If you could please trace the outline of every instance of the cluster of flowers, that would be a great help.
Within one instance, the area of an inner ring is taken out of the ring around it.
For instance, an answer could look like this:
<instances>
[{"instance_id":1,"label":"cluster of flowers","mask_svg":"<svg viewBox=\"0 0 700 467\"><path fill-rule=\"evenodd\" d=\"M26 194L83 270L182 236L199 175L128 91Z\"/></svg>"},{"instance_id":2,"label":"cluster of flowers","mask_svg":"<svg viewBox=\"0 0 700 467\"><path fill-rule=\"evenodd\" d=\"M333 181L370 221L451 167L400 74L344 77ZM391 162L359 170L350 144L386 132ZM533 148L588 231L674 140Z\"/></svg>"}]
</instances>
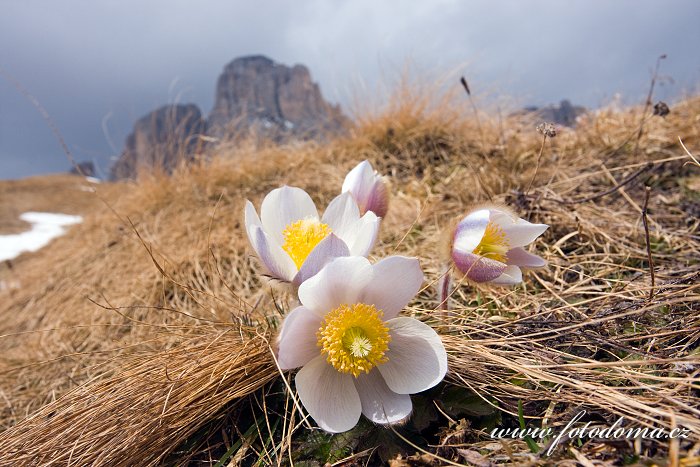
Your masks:
<instances>
[{"instance_id":1,"label":"cluster of flowers","mask_svg":"<svg viewBox=\"0 0 700 467\"><path fill-rule=\"evenodd\" d=\"M408 418L412 409L410 395L434 387L447 373L447 355L440 338L434 330L419 320L398 315L420 289L424 280L418 259L401 256L389 256L373 264L366 258L376 241L381 220L386 215L389 205L388 189L384 179L364 160L346 175L341 194L332 200L321 217L309 195L300 188L285 186L272 191L263 199L259 217L251 201L246 201L245 226L251 244L268 273L276 279L293 284L301 304L286 316L278 338L277 361L282 370L300 369L295 378L296 390L304 407L321 428L329 432L344 432L354 427L362 414L377 424L400 423ZM451 242L451 259L454 267L472 281L499 284L517 284L522 278L520 267L542 267L546 262L522 249L544 231L547 225L529 223L502 209L488 208L474 211L457 223Z\"/></svg>"}]
</instances>

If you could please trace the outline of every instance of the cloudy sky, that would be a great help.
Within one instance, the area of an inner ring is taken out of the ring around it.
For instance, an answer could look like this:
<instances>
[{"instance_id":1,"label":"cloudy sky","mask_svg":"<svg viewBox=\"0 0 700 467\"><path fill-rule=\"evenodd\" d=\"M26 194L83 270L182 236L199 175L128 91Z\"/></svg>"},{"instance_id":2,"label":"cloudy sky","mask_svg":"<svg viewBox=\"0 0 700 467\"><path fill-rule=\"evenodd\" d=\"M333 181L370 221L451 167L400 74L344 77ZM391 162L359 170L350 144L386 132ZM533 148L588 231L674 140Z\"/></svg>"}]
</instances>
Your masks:
<instances>
[{"instance_id":1,"label":"cloudy sky","mask_svg":"<svg viewBox=\"0 0 700 467\"><path fill-rule=\"evenodd\" d=\"M119 152L134 120L166 102L194 102L206 113L212 109L216 78L226 63L241 55L264 54L283 64L306 64L327 98L348 108L356 95L377 95L376 88L395 81L409 60L414 73L432 77L454 71L468 75L472 88L510 96L524 104L545 105L567 97L575 103L596 108L620 92L628 103L640 102L647 91L651 68L659 54L668 54L661 73L670 77L659 90L656 97L669 100L686 93L696 93L700 79L700 3L696 0L543 0L535 1L447 0L381 1L375 0L257 0L253 2L234 0L0 0L0 68L31 92L52 117L77 160L93 160L105 174L111 157ZM69 163L41 115L13 84L0 75L0 179L67 170Z\"/></svg>"}]
</instances>

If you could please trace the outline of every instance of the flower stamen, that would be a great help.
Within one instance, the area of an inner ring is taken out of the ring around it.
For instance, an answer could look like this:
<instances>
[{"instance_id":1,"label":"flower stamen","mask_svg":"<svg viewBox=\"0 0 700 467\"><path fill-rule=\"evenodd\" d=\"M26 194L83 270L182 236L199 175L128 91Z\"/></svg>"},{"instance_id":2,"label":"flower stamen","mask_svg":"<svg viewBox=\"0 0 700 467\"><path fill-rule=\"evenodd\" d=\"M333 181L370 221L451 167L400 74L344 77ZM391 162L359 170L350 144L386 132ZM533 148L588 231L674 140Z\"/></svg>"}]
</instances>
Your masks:
<instances>
[{"instance_id":1,"label":"flower stamen","mask_svg":"<svg viewBox=\"0 0 700 467\"><path fill-rule=\"evenodd\" d=\"M289 254L298 269L300 269L306 259L313 249L326 237L332 232L328 225L313 219L304 219L287 225L283 232L284 242L282 246L283 250Z\"/></svg>"},{"instance_id":2,"label":"flower stamen","mask_svg":"<svg viewBox=\"0 0 700 467\"><path fill-rule=\"evenodd\" d=\"M507 261L507 253L510 249L509 242L503 229L498 225L490 221L479 244L474 250L473 253L480 256L504 263Z\"/></svg>"},{"instance_id":3,"label":"flower stamen","mask_svg":"<svg viewBox=\"0 0 700 467\"><path fill-rule=\"evenodd\" d=\"M389 331L382 320L382 312L373 305L358 303L353 305L341 305L327 314L317 334L317 343L329 364L342 373L351 373L355 378L363 372L367 373L374 367L387 361L385 356L390 338Z\"/></svg>"}]
</instances>

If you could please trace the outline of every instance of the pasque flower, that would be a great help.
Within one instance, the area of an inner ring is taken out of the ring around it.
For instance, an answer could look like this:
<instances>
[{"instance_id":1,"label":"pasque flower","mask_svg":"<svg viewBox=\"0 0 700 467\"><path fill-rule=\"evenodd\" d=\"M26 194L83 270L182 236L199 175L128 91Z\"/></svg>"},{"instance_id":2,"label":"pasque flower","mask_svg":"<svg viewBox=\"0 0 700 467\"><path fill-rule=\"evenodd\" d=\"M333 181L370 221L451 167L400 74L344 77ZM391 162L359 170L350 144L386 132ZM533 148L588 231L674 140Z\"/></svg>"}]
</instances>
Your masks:
<instances>
[{"instance_id":1,"label":"pasque flower","mask_svg":"<svg viewBox=\"0 0 700 467\"><path fill-rule=\"evenodd\" d=\"M331 200L321 219L311 198L304 190L294 187L284 186L270 192L263 200L260 218L250 200L246 201L245 214L245 226L248 237L256 253L265 267L273 277L297 285L318 272L331 258L350 255L367 256L376 239L380 220L373 212L368 212L361 216L357 204L349 193L344 193Z\"/></svg>"},{"instance_id":2,"label":"pasque flower","mask_svg":"<svg viewBox=\"0 0 700 467\"><path fill-rule=\"evenodd\" d=\"M400 423L410 415L412 408L410 394L431 388L443 379L447 370L447 359L444 347L437 333L427 325L413 318L397 316L421 287L423 276L417 259L392 255L373 265L364 257L344 257L333 259L319 273L302 283L299 289L300 306L294 309L284 320L278 341L278 362L281 369L301 368L295 379L298 394L305 408L321 428L329 432L344 432L355 426L362 414L375 423L386 424Z\"/></svg>"},{"instance_id":3,"label":"pasque flower","mask_svg":"<svg viewBox=\"0 0 700 467\"><path fill-rule=\"evenodd\" d=\"M483 208L472 212L462 219L457 225L451 240L451 258L456 268L474 282L486 282L502 285L513 285L522 282L521 267L536 268L545 266L547 262L537 255L528 253L523 247L531 243L549 227L545 224L534 224L519 218L505 208Z\"/></svg>"},{"instance_id":4,"label":"pasque flower","mask_svg":"<svg viewBox=\"0 0 700 467\"><path fill-rule=\"evenodd\" d=\"M342 192L350 192L357 203L361 213L370 211L375 213L378 217L384 217L388 211L389 201L389 197L388 188L385 181L382 176L377 173L369 162L366 160L361 162L356 166L346 175L342 188Z\"/></svg>"}]
</instances>

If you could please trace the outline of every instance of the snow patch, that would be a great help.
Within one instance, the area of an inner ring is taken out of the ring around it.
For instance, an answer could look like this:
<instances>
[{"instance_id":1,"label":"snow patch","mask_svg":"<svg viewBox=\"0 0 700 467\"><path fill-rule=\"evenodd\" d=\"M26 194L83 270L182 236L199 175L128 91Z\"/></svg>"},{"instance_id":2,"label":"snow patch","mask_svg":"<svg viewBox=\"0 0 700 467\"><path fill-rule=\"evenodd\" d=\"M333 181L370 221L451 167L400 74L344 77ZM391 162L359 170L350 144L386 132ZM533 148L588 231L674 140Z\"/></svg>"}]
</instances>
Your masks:
<instances>
[{"instance_id":1,"label":"snow patch","mask_svg":"<svg viewBox=\"0 0 700 467\"><path fill-rule=\"evenodd\" d=\"M34 252L44 247L53 239L62 235L66 232L65 226L76 224L82 222L82 217L62 214L33 212L27 212L20 215L20 219L31 224L32 228L28 231L18 234L4 235L0 235L0 261L12 259L24 252Z\"/></svg>"},{"instance_id":2,"label":"snow patch","mask_svg":"<svg viewBox=\"0 0 700 467\"><path fill-rule=\"evenodd\" d=\"M101 183L101 180L99 178L93 177L87 176L89 177L85 177L85 180L89 182L90 183L97 184Z\"/></svg>"}]
</instances>

